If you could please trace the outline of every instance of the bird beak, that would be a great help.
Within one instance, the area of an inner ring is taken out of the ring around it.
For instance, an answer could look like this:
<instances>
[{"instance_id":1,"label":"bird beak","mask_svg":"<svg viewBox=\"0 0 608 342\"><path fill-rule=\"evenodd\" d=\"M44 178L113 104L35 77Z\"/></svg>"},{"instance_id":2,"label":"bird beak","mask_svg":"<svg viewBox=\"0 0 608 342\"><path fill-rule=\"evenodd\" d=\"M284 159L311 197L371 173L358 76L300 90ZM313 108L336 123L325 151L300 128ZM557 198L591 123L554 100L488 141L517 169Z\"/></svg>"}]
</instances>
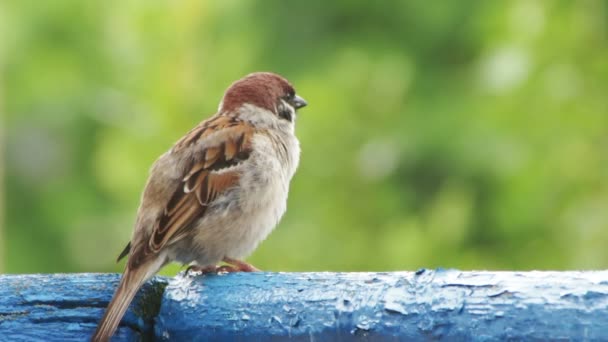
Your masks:
<instances>
[{"instance_id":1,"label":"bird beak","mask_svg":"<svg viewBox=\"0 0 608 342\"><path fill-rule=\"evenodd\" d=\"M306 100L305 100L296 94L293 100L293 104L296 110L297 109L304 107L308 104Z\"/></svg>"}]
</instances>

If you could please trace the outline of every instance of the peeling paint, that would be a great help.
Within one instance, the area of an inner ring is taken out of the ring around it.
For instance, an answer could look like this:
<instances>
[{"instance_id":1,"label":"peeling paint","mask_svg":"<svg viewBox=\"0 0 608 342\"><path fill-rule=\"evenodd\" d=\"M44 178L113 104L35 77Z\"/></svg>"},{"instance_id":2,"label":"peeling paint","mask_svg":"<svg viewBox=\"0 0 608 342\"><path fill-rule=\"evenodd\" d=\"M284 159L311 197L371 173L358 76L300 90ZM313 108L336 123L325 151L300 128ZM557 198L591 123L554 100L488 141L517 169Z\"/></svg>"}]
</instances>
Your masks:
<instances>
[{"instance_id":1,"label":"peeling paint","mask_svg":"<svg viewBox=\"0 0 608 342\"><path fill-rule=\"evenodd\" d=\"M114 292L120 276L115 274L57 274L53 275L0 275L0 341L83 341L89 339ZM113 341L133 341L149 335L152 331L152 317L157 315L163 286L167 282L160 278L155 278L145 285L135 299L117 332ZM156 301L155 309L148 305L152 305Z\"/></svg>"},{"instance_id":2,"label":"peeling paint","mask_svg":"<svg viewBox=\"0 0 608 342\"><path fill-rule=\"evenodd\" d=\"M354 337L376 341L445 339L450 340L487 341L540 339L545 340L608 340L608 271L590 272L462 272L450 269L427 270L422 269L414 272L374 273L277 273L232 274L221 277L207 276L172 280L167 288L155 330L158 337L169 335L171 340L260 340L294 338L301 340L330 341L350 340ZM231 312L237 312L240 324L226 324Z\"/></svg>"},{"instance_id":3,"label":"peeling paint","mask_svg":"<svg viewBox=\"0 0 608 342\"><path fill-rule=\"evenodd\" d=\"M491 272L485 271L463 272L451 269L421 270L414 272L348 273L260 273L196 276L179 275L167 283L166 278L156 277L141 290L122 322L113 341L128 341L141 339L174 340L258 341L291 339L307 341L335 341L368 340L373 341L418 340L436 340L497 341L510 340L608 340L608 271L582 272ZM53 275L0 275L0 341L83 341L91 335L118 283L119 275L91 274Z\"/></svg>"}]
</instances>

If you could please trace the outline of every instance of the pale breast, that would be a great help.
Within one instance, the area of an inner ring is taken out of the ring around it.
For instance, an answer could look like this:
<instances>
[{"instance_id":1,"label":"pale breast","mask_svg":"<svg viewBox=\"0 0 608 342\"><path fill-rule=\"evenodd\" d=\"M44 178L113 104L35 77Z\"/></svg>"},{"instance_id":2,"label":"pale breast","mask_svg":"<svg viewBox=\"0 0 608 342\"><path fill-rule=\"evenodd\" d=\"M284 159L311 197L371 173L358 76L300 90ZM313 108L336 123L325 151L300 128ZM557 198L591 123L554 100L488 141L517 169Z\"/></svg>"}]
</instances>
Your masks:
<instances>
[{"instance_id":1,"label":"pale breast","mask_svg":"<svg viewBox=\"0 0 608 342\"><path fill-rule=\"evenodd\" d=\"M209 212L197 224L196 233L191 241L194 260L201 264L215 264L225 256L240 259L245 258L267 237L277 224L286 210L289 184L298 164L300 151L298 142L294 134L280 133L256 134L253 139L254 151L247 160L238 166L241 175L239 186L217 199Z\"/></svg>"}]
</instances>

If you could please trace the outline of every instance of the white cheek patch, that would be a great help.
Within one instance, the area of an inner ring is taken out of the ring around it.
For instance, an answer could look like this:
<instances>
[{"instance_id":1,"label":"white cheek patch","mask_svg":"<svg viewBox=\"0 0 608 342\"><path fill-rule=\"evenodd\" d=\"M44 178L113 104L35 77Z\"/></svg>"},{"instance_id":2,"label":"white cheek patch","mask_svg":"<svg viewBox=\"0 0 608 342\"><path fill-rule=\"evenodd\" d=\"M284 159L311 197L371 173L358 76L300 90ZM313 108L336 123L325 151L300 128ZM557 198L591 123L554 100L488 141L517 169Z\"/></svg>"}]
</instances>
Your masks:
<instances>
[{"instance_id":1,"label":"white cheek patch","mask_svg":"<svg viewBox=\"0 0 608 342\"><path fill-rule=\"evenodd\" d=\"M283 99L281 99L281 104L279 109L279 113L283 112L286 114L282 115L280 113L280 116L287 120L291 122L294 120L296 111L294 107Z\"/></svg>"},{"instance_id":2,"label":"white cheek patch","mask_svg":"<svg viewBox=\"0 0 608 342\"><path fill-rule=\"evenodd\" d=\"M283 99L281 99L281 101L284 107L289 109L290 111L290 112L294 113L295 112L295 108L293 106Z\"/></svg>"},{"instance_id":3,"label":"white cheek patch","mask_svg":"<svg viewBox=\"0 0 608 342\"><path fill-rule=\"evenodd\" d=\"M268 110L249 104L244 104L239 110L239 115L241 119L245 121L250 122L261 127L269 126L274 124L277 120L277 116L272 112Z\"/></svg>"},{"instance_id":4,"label":"white cheek patch","mask_svg":"<svg viewBox=\"0 0 608 342\"><path fill-rule=\"evenodd\" d=\"M277 114L278 112L274 112L249 104L244 104L238 111L238 115L241 120L248 122L259 128L275 128L281 130L293 131L294 121L293 107L289 106L288 108L291 108L290 114L291 122ZM285 105L282 103L277 101L277 109L280 109Z\"/></svg>"}]
</instances>

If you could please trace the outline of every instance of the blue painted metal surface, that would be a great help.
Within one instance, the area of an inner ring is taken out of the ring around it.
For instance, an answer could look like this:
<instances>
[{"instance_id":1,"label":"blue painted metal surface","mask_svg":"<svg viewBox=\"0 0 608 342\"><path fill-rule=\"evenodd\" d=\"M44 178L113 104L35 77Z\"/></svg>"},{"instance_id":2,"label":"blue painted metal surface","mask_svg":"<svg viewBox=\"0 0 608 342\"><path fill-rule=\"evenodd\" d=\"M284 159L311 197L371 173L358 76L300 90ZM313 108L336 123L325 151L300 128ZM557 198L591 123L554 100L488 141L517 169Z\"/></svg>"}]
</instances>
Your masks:
<instances>
[{"instance_id":1,"label":"blue painted metal surface","mask_svg":"<svg viewBox=\"0 0 608 342\"><path fill-rule=\"evenodd\" d=\"M158 277L149 282L134 300L113 341L135 341L141 339L184 341L208 340L219 341L281 341L286 339L324 341L464 340L469 341L536 340L608 340L608 271L588 272L462 272L454 270L421 271L415 272L371 273L256 273L201 276L180 275L170 280ZM118 282L119 275L88 274L56 275L0 275L0 341L84 341L90 337ZM162 304L158 312L158 303L162 298Z\"/></svg>"},{"instance_id":2,"label":"blue painted metal surface","mask_svg":"<svg viewBox=\"0 0 608 342\"><path fill-rule=\"evenodd\" d=\"M53 275L0 275L0 341L86 341L90 338L118 283L119 275L111 274L57 274ZM156 315L158 307L154 308L155 298L157 305L166 281L160 278L156 278L144 286L135 299L112 341L137 341L142 336L152 333L152 316Z\"/></svg>"},{"instance_id":3,"label":"blue painted metal surface","mask_svg":"<svg viewBox=\"0 0 608 342\"><path fill-rule=\"evenodd\" d=\"M236 340L251 341L285 340L344 341L360 340L379 341L424 341L437 339L452 341L554 340L608 340L608 272L462 272L454 270L421 271L417 272L375 273L278 273L234 274L198 277L178 277L171 281L165 292L155 330L157 337L175 341L213 340L232 341Z\"/></svg>"}]
</instances>

